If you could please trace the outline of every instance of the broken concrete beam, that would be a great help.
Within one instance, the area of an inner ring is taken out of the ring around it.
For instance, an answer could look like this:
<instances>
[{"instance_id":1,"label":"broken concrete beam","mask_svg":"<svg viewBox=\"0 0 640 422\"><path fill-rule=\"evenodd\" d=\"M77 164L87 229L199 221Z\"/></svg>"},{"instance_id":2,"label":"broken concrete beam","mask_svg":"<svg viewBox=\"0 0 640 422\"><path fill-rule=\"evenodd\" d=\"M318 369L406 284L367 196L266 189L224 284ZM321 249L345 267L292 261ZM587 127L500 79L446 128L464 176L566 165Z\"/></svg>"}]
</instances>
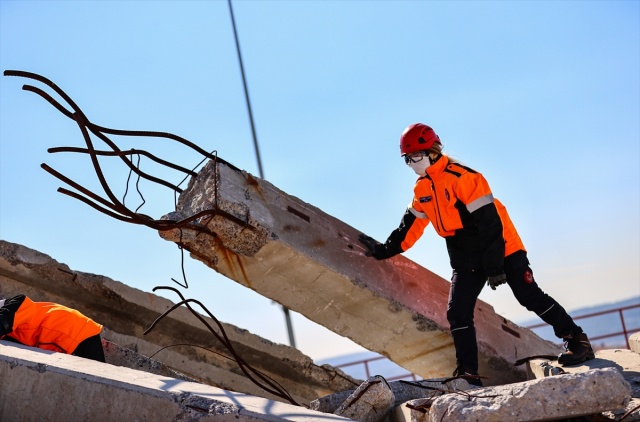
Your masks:
<instances>
[{"instance_id":1,"label":"broken concrete beam","mask_svg":"<svg viewBox=\"0 0 640 422\"><path fill-rule=\"evenodd\" d=\"M373 376L362 383L339 407L333 414L361 422L378 422L384 419L394 406L395 398L389 385L383 377L379 376Z\"/></svg>"},{"instance_id":2,"label":"broken concrete beam","mask_svg":"<svg viewBox=\"0 0 640 422\"><path fill-rule=\"evenodd\" d=\"M513 421L541 421L590 415L626 406L631 397L631 389L618 370L611 368L605 368L574 374L558 375L530 381L500 386L488 387L475 390L467 397L457 394L448 394L435 399L429 410L429 421L435 422L448 421L480 421L484 422Z\"/></svg>"},{"instance_id":3,"label":"broken concrete beam","mask_svg":"<svg viewBox=\"0 0 640 422\"><path fill-rule=\"evenodd\" d=\"M349 338L365 348L379 353L401 366L425 378L450 376L455 366L454 350L446 316L449 282L401 255L381 262L364 255L364 248L358 241L359 231L313 206L285 193L266 181L255 177L221 160L209 162L190 183L179 199L177 210L162 218L179 221L205 211L215 212L199 218L180 230L160 231L162 238L182 244L194 257L225 276L301 314L336 333ZM525 369L512 366L517 359L533 355L560 353L560 347L501 317L486 302L478 301L475 315L480 355L480 373L489 377L487 385L525 380Z\"/></svg>"},{"instance_id":4,"label":"broken concrete beam","mask_svg":"<svg viewBox=\"0 0 640 422\"><path fill-rule=\"evenodd\" d=\"M106 277L76 271L44 254L20 245L0 240L0 293L10 297L23 292L34 300L56 302L76 309L105 326L102 335L104 339L145 356L151 356L173 370L206 384L229 390L281 400L264 391L244 375L234 361L224 357L231 355L199 320L184 307L178 308L161 321L148 335L142 335L155 319L174 305L171 301L151 293L140 291ZM229 324L221 323L236 352L252 367L268 375L285 388L298 402L305 403L322 396L355 387L361 382L328 365L319 366L295 348L274 343ZM194 346L175 346L159 351L168 345L189 344ZM209 317L201 315L212 326L216 325Z\"/></svg>"},{"instance_id":5,"label":"broken concrete beam","mask_svg":"<svg viewBox=\"0 0 640 422\"><path fill-rule=\"evenodd\" d=\"M210 386L107 364L60 353L56 353L0 341L0 421L182 421L186 422L205 421L266 421L270 422L287 421L300 422L349 421L336 415L329 415L309 410L303 407L229 391Z\"/></svg>"},{"instance_id":6,"label":"broken concrete beam","mask_svg":"<svg viewBox=\"0 0 640 422\"><path fill-rule=\"evenodd\" d=\"M472 386L464 379L441 378L439 379L434 379L415 381L392 381L388 383L395 398L394 406L398 406L405 402L415 399L441 395L450 392L459 391L463 391L478 387ZM319 398L309 403L310 409L328 413L334 413L342 403L356 390L348 390Z\"/></svg>"}]
</instances>

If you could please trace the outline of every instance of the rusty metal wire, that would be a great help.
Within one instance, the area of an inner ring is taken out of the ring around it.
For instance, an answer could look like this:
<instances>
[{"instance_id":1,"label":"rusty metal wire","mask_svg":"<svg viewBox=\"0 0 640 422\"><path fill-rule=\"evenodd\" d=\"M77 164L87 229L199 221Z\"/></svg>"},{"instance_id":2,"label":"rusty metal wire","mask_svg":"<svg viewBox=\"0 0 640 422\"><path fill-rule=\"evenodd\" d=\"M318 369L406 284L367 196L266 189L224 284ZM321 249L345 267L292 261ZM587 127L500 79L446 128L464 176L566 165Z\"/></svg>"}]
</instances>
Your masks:
<instances>
[{"instance_id":1,"label":"rusty metal wire","mask_svg":"<svg viewBox=\"0 0 640 422\"><path fill-rule=\"evenodd\" d=\"M407 403L404 405L408 408L412 410L418 411L424 414L426 414L430 408L435 397L436 396L425 399L420 403L416 405L414 405Z\"/></svg>"},{"instance_id":2,"label":"rusty metal wire","mask_svg":"<svg viewBox=\"0 0 640 422\"><path fill-rule=\"evenodd\" d=\"M638 405L628 410L618 421L620 422L632 415L635 411L640 409L640 405Z\"/></svg>"},{"instance_id":3,"label":"rusty metal wire","mask_svg":"<svg viewBox=\"0 0 640 422\"><path fill-rule=\"evenodd\" d=\"M95 193L43 163L42 168L77 191L61 188L57 191L81 201L104 214L121 221L145 226L161 231L185 228L217 236L201 224L190 224L202 217L219 215L252 230L256 229L248 223L248 219L243 219L218 208L217 197L213 208L205 210L178 221L172 220L157 220L147 215L138 212L139 208L132 210L116 197L108 183L98 160L99 156L112 156L120 158L130 170L139 177L173 190L175 195L182 192L179 186L140 170L138 165L134 164L130 156L145 156L154 162L185 174L185 178L197 176L194 170L190 170L140 149L121 150L107 135L135 137L155 137L164 138L178 142L204 157L199 165L207 159L214 161L216 165L220 161L235 168L212 152L208 152L191 142L179 136L167 132L120 130L100 126L91 122L73 100L53 82L43 76L29 72L14 70L6 70L3 75L28 78L42 83L49 87L69 105L71 112L42 89L29 85L24 85L23 90L35 93L47 101L65 116L77 124L84 138L86 148L70 147L49 148L49 153L70 152L89 155L94 170L106 198ZM91 133L106 144L111 150L100 150L93 145Z\"/></svg>"},{"instance_id":4,"label":"rusty metal wire","mask_svg":"<svg viewBox=\"0 0 640 422\"><path fill-rule=\"evenodd\" d=\"M478 380L487 379L487 377L486 376L476 375L467 374L465 375L460 375L447 378L440 382L443 384L445 384L453 380L459 379L463 379L467 381L472 380Z\"/></svg>"},{"instance_id":5,"label":"rusty metal wire","mask_svg":"<svg viewBox=\"0 0 640 422\"><path fill-rule=\"evenodd\" d=\"M180 249L181 261L181 270L184 284L172 278L171 279L173 282L186 289L188 289L188 283L185 270L184 259L183 235L183 230L179 228L179 233L180 235L178 245L179 251Z\"/></svg>"},{"instance_id":6,"label":"rusty metal wire","mask_svg":"<svg viewBox=\"0 0 640 422\"><path fill-rule=\"evenodd\" d=\"M222 325L215 317L202 303L195 299L185 299L183 295L175 288L168 286L157 286L152 290L171 290L179 296L181 301L175 304L156 319L143 334L145 335L152 331L157 324L164 318L180 306L185 305L188 310L201 321L216 338L229 352L233 356L233 360L237 363L240 369L245 375L249 379L255 384L264 390L276 396L284 399L288 401L292 404L300 406L286 390L276 381L251 366L236 352L232 343L229 339ZM215 323L220 331L219 333L199 314L189 304L194 303L200 306Z\"/></svg>"}]
</instances>

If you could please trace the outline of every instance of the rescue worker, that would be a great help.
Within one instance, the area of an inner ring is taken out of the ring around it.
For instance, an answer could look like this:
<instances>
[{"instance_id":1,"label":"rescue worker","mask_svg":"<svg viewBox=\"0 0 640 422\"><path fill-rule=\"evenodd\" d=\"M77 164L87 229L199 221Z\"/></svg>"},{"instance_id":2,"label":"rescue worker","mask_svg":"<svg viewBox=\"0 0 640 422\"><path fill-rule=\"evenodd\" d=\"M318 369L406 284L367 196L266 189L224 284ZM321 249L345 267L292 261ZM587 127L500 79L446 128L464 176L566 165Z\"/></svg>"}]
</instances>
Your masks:
<instances>
[{"instance_id":1,"label":"rescue worker","mask_svg":"<svg viewBox=\"0 0 640 422\"><path fill-rule=\"evenodd\" d=\"M12 341L29 346L36 347L46 350L65 353L102 362L106 362L100 336L103 326L95 322L78 311L59 304L48 302L35 302L23 294L7 299L0 299L0 339Z\"/></svg>"},{"instance_id":2,"label":"rescue worker","mask_svg":"<svg viewBox=\"0 0 640 422\"><path fill-rule=\"evenodd\" d=\"M400 139L400 152L405 162L418 176L414 189L414 196L397 229L392 232L383 245L363 233L359 239L368 249L367 255L380 259L386 259L406 251L419 239L430 221L438 234L445 238L451 266L453 270L448 302L447 316L456 352L457 367L452 375L464 377L473 384L483 385L478 376L478 352L474 319L474 308L478 297L486 282L493 290L507 282L518 302L552 326L557 337L564 339L566 351L558 356L558 362L564 365L575 365L594 358L594 353L587 336L559 303L542 291L535 281L524 246L504 207L493 195L487 181L480 173L457 162L442 153L442 143L432 128L419 122L406 128Z\"/></svg>"}]
</instances>

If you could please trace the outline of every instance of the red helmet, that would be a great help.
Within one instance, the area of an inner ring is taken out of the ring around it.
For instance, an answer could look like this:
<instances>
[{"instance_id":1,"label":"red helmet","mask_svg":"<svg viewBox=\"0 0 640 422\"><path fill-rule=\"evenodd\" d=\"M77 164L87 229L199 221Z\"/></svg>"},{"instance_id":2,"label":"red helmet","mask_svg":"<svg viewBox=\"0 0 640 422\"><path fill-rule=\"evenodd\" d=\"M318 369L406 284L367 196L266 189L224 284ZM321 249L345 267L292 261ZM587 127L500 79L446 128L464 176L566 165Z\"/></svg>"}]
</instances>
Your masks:
<instances>
[{"instance_id":1,"label":"red helmet","mask_svg":"<svg viewBox=\"0 0 640 422\"><path fill-rule=\"evenodd\" d=\"M400 140L400 146L401 156L414 153L420 151L426 150L432 147L434 143L441 144L440 140L438 136L431 127L421 123L416 123L407 127L402 134Z\"/></svg>"}]
</instances>

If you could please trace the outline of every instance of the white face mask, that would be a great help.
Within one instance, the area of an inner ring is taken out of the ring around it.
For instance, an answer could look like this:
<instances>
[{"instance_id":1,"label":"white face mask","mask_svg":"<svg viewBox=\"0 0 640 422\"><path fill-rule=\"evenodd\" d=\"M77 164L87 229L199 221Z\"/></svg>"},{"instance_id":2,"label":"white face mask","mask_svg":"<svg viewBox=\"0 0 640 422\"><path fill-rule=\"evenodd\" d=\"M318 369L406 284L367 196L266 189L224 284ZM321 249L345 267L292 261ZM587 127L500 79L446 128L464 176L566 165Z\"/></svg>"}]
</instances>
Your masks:
<instances>
[{"instance_id":1,"label":"white face mask","mask_svg":"<svg viewBox=\"0 0 640 422\"><path fill-rule=\"evenodd\" d=\"M408 165L418 176L424 176L426 173L427 168L430 166L430 161L428 156L425 156L424 158L417 162L409 162Z\"/></svg>"}]
</instances>

